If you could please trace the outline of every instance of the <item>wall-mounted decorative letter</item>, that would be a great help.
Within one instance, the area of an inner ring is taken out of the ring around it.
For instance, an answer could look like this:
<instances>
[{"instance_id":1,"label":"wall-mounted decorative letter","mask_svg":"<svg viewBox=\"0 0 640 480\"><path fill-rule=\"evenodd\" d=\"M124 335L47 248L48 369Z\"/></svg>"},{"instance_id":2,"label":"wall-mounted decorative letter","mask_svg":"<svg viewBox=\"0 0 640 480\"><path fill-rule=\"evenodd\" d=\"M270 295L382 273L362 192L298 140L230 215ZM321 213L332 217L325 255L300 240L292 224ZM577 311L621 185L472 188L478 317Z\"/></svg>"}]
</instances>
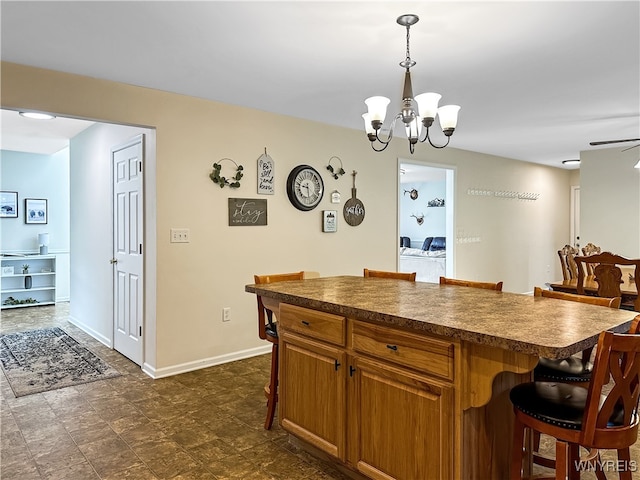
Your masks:
<instances>
[{"instance_id":1,"label":"wall-mounted decorative letter","mask_svg":"<svg viewBox=\"0 0 640 480\"><path fill-rule=\"evenodd\" d=\"M267 153L266 146L264 153L258 158L257 179L257 194L263 194L270 195L274 194L274 177L275 173L274 162L272 158Z\"/></svg>"}]
</instances>

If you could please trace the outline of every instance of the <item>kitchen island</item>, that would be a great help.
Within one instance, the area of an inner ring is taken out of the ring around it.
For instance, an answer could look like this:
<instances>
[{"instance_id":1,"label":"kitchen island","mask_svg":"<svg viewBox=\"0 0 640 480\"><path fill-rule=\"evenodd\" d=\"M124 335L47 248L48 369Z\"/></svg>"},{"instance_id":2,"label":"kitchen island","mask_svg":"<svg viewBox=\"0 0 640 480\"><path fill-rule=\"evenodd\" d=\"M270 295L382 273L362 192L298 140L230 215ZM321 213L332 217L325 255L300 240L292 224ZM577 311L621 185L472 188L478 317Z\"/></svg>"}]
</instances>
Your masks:
<instances>
[{"instance_id":1,"label":"kitchen island","mask_svg":"<svg viewBox=\"0 0 640 480\"><path fill-rule=\"evenodd\" d=\"M558 300L469 288L389 279L344 276L246 286L244 290L261 296L265 305L274 310L280 325L280 381L278 422L291 434L354 471L374 479L508 479L513 415L508 398L509 388L529 379L539 357L563 358L596 344L601 330L626 331L635 313Z\"/></svg>"}]
</instances>

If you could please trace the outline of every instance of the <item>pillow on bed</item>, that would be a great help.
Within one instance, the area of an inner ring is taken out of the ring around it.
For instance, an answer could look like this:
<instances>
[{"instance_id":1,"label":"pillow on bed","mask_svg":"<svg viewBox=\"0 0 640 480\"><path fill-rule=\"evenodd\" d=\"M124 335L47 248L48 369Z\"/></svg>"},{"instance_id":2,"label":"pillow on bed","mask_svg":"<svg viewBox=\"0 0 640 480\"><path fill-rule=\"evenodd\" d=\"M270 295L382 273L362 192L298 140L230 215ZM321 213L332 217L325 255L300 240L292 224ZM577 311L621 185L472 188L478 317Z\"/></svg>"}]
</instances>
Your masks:
<instances>
[{"instance_id":1,"label":"pillow on bed","mask_svg":"<svg viewBox=\"0 0 640 480\"><path fill-rule=\"evenodd\" d=\"M433 237L426 237L424 241L422 246L422 250L426 251L429 250L430 247L433 240Z\"/></svg>"},{"instance_id":2,"label":"pillow on bed","mask_svg":"<svg viewBox=\"0 0 640 480\"><path fill-rule=\"evenodd\" d=\"M430 245L429 250L433 251L438 250L445 250L446 248L446 238L444 237L434 237Z\"/></svg>"}]
</instances>

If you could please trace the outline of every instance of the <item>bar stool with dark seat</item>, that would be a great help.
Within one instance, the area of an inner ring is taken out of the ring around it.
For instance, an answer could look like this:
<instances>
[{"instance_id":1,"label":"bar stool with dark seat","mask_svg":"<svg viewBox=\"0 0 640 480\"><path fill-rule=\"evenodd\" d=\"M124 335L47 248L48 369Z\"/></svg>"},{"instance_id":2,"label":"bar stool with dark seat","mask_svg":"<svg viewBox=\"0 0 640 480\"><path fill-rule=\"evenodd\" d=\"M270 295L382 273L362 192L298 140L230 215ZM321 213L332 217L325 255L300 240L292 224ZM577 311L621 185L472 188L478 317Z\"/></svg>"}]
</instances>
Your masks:
<instances>
[{"instance_id":1,"label":"bar stool with dark seat","mask_svg":"<svg viewBox=\"0 0 640 480\"><path fill-rule=\"evenodd\" d=\"M264 427L266 429L270 429L273 422L277 402L279 341L277 327L277 322L273 321L274 312L264 305L262 297L257 295L259 337L272 343L271 367L269 383L264 387L265 395L267 399L267 414ZM254 280L255 284L265 284L283 281L300 280L305 279L305 273L301 270L300 272L279 274L263 275L254 275Z\"/></svg>"},{"instance_id":2,"label":"bar stool with dark seat","mask_svg":"<svg viewBox=\"0 0 640 480\"><path fill-rule=\"evenodd\" d=\"M510 480L521 479L522 471L524 434L526 428L555 438L555 479L580 479L580 467L579 446L594 450L617 449L618 462L616 466L621 480L632 480L634 465L631 461L629 447L637 441L640 422L638 403L640 392L640 315L634 319L628 334L618 334L606 331L600 334L597 346L592 378L588 388L564 383L550 382L531 382L518 385L511 389L510 396L515 416ZM605 478L600 461L594 464L599 478Z\"/></svg>"},{"instance_id":3,"label":"bar stool with dark seat","mask_svg":"<svg viewBox=\"0 0 640 480\"><path fill-rule=\"evenodd\" d=\"M552 381L579 384L586 387L591 378L592 364L590 360L593 349L593 346L582 352L580 358L574 356L563 359L555 359L541 358L538 364L534 370L534 379L538 381ZM617 309L620 307L621 297L610 298L581 295L547 290L544 290L539 287L534 287L534 297L543 297L609 307Z\"/></svg>"}]
</instances>

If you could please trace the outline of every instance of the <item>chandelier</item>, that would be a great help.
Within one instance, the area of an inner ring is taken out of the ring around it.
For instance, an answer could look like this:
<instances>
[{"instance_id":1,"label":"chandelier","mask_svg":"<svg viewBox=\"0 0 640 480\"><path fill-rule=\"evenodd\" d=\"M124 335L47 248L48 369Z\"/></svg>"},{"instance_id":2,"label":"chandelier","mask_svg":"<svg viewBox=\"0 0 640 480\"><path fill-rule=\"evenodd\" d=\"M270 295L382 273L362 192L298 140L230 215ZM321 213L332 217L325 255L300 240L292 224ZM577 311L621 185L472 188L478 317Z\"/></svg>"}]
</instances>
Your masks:
<instances>
[{"instance_id":1,"label":"chandelier","mask_svg":"<svg viewBox=\"0 0 640 480\"><path fill-rule=\"evenodd\" d=\"M397 120L402 120L406 130L409 143L409 150L413 155L415 145L418 141L423 142L428 141L434 148L444 148L449 144L450 138L456 128L458 113L460 106L455 105L437 106L442 95L432 92L419 94L414 99L413 94L410 69L417 63L410 58L410 27L418 22L419 18L416 14L405 14L397 18L397 24L406 27L406 59L398 64L405 69L405 73L401 112L396 115L392 122L386 139L380 138L380 130L384 122L387 106L390 102L389 98L378 96L369 97L364 101L368 108L368 112L362 115L365 125L365 130L374 150L378 152L385 150L393 137L393 131ZM438 116L441 128L448 141L443 145L437 145L433 143L429 135L429 129L432 125L436 116ZM381 144L381 149L375 146Z\"/></svg>"}]
</instances>

